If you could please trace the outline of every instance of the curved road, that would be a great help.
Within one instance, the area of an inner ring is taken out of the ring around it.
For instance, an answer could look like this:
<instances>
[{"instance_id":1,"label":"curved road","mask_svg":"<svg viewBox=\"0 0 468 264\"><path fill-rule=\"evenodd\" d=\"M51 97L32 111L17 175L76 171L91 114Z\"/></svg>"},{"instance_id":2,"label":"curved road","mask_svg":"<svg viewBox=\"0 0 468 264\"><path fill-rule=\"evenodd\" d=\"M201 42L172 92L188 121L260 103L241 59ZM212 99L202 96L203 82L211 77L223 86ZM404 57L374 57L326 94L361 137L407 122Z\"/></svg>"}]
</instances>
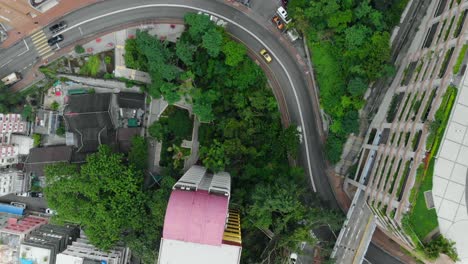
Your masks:
<instances>
[{"instance_id":1,"label":"curved road","mask_svg":"<svg viewBox=\"0 0 468 264\"><path fill-rule=\"evenodd\" d=\"M167 1L141 0L126 1L122 0L113 0L99 3L76 11L63 18L70 25L63 33L65 41L58 45L63 46L71 45L80 39L103 32L118 25L157 18L162 19L182 18L186 12L193 12L202 11L218 16L229 22L227 30L257 53L262 47L266 47L271 53L274 60L269 66L274 73L284 95L291 122L302 127L304 141L300 149L300 161L311 180L312 188L333 207L338 208L328 181L319 133L317 130L312 99L313 95L308 92L307 84L304 78L304 70L295 62L295 56L286 44L286 39L279 37L279 32L264 19L256 17L252 14L245 13L221 1L185 0L176 0L167 5ZM37 54L31 39L27 38L9 49L0 51L0 76L16 71L28 70L30 66L38 61Z\"/></svg>"},{"instance_id":2,"label":"curved road","mask_svg":"<svg viewBox=\"0 0 468 264\"><path fill-rule=\"evenodd\" d=\"M168 4L161 0L109 0L80 9L64 17L69 26L63 33L65 40L59 46L72 45L81 39L98 35L120 25L133 23L139 21L143 22L155 19L182 19L185 13L201 11L212 14L229 22L227 30L238 39L247 45L256 54L261 48L266 47L275 59L268 67L274 75L282 90L291 122L302 127L304 141L300 148L300 163L310 178L312 187L331 207L339 209L328 181L327 168L322 151L322 145L314 112L314 95L310 94L305 77L305 71L296 60L296 56L284 37L263 17L258 16L250 11L242 12L222 1L190 0L173 0ZM15 71L25 73L35 64L39 62L38 54L31 39L29 37L7 49L0 50L0 77ZM49 33L44 30L46 34L50 37Z\"/></svg>"}]
</instances>

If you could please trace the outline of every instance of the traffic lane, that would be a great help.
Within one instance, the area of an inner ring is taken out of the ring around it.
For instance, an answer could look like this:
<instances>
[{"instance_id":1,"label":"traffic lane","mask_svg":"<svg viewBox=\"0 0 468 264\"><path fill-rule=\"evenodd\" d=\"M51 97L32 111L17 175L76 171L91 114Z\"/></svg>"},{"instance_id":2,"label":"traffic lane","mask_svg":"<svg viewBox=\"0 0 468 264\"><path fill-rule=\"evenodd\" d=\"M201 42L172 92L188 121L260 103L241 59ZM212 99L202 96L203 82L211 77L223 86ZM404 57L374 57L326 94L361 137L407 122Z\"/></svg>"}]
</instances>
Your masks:
<instances>
[{"instance_id":1,"label":"traffic lane","mask_svg":"<svg viewBox=\"0 0 468 264\"><path fill-rule=\"evenodd\" d=\"M365 258L366 259L368 263L375 264L404 264L400 260L390 255L390 254L374 244L375 243L370 243L369 247L366 253Z\"/></svg>"},{"instance_id":2,"label":"traffic lane","mask_svg":"<svg viewBox=\"0 0 468 264\"><path fill-rule=\"evenodd\" d=\"M43 198L30 197L26 197L18 196L14 194L7 194L9 195L1 196L0 199L0 203L4 203L9 204L12 202L16 202L25 203L27 206L26 210L30 210L38 212L44 212L44 208L47 208L47 203L45 199Z\"/></svg>"}]
</instances>

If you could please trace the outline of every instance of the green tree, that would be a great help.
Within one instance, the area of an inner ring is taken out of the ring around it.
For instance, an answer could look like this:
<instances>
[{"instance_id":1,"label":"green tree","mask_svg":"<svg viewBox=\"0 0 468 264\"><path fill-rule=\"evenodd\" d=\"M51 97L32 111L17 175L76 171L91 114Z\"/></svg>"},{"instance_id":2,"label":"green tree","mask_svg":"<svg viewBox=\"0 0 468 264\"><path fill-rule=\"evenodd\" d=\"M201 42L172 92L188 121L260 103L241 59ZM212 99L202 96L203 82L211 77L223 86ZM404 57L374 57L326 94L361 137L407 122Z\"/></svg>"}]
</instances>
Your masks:
<instances>
[{"instance_id":1,"label":"green tree","mask_svg":"<svg viewBox=\"0 0 468 264\"><path fill-rule=\"evenodd\" d=\"M51 109L54 111L57 111L60 105L59 104L57 101L53 101L51 105Z\"/></svg>"},{"instance_id":2,"label":"green tree","mask_svg":"<svg viewBox=\"0 0 468 264\"><path fill-rule=\"evenodd\" d=\"M346 44L349 49L354 49L358 48L364 44L367 39L368 39L371 33L371 30L367 27L363 25L354 25L345 29L345 36Z\"/></svg>"},{"instance_id":3,"label":"green tree","mask_svg":"<svg viewBox=\"0 0 468 264\"><path fill-rule=\"evenodd\" d=\"M171 105L179 101L181 98L180 94L178 92L178 86L170 82L164 82L160 87L160 89L161 93L166 101Z\"/></svg>"},{"instance_id":4,"label":"green tree","mask_svg":"<svg viewBox=\"0 0 468 264\"><path fill-rule=\"evenodd\" d=\"M56 164L46 167L45 171L47 187L45 189L45 195L49 206L57 211L56 219L60 222L68 221L80 224L91 243L101 249L106 250L112 247L120 240L123 233L135 230L142 230L146 227L141 216L144 211L144 205L147 198L141 190L143 175L132 167L128 167L122 163L122 154L112 153L108 146L100 145L98 152L87 156L87 163L78 171L77 166L64 164Z\"/></svg>"},{"instance_id":5,"label":"green tree","mask_svg":"<svg viewBox=\"0 0 468 264\"><path fill-rule=\"evenodd\" d=\"M222 49L222 51L225 55L226 57L225 62L227 65L235 67L236 66L245 59L245 56L247 52L247 50L244 45L228 39L225 39Z\"/></svg>"},{"instance_id":6,"label":"green tree","mask_svg":"<svg viewBox=\"0 0 468 264\"><path fill-rule=\"evenodd\" d=\"M21 114L23 117L24 118L29 121L32 121L33 115L33 110L32 106L28 104L29 105L25 105Z\"/></svg>"},{"instance_id":7,"label":"green tree","mask_svg":"<svg viewBox=\"0 0 468 264\"><path fill-rule=\"evenodd\" d=\"M205 122L209 122L214 120L215 118L212 107L212 105L218 97L219 95L215 90L211 90L204 92L200 89L194 89L192 93L193 105L193 110L194 114L196 114L200 121Z\"/></svg>"},{"instance_id":8,"label":"green tree","mask_svg":"<svg viewBox=\"0 0 468 264\"><path fill-rule=\"evenodd\" d=\"M202 46L206 49L208 54L212 57L216 57L220 54L223 39L222 34L220 31L215 28L213 28L205 32L205 33L202 38Z\"/></svg>"},{"instance_id":9,"label":"green tree","mask_svg":"<svg viewBox=\"0 0 468 264\"><path fill-rule=\"evenodd\" d=\"M184 16L184 20L187 25L189 25L188 30L188 32L190 36L195 42L196 43L201 43L202 39L202 37L209 29L214 27L214 25L210 20L209 16L207 15L199 15L192 13L190 13Z\"/></svg>"},{"instance_id":10,"label":"green tree","mask_svg":"<svg viewBox=\"0 0 468 264\"><path fill-rule=\"evenodd\" d=\"M158 82L156 79L152 78L152 82L151 83L147 85L147 90L149 94L153 99L157 99L161 98L161 92L160 90L161 82Z\"/></svg>"},{"instance_id":11,"label":"green tree","mask_svg":"<svg viewBox=\"0 0 468 264\"><path fill-rule=\"evenodd\" d=\"M229 160L225 152L224 145L220 142L215 139L211 145L207 147L203 146L200 149L200 158L204 166L216 172L224 170L225 166L229 164Z\"/></svg>"},{"instance_id":12,"label":"green tree","mask_svg":"<svg viewBox=\"0 0 468 264\"><path fill-rule=\"evenodd\" d=\"M131 164L137 169L142 171L146 171L148 164L148 147L147 142L145 138L140 136L136 136L132 138L131 143L131 149L128 155L128 160L130 164Z\"/></svg>"},{"instance_id":13,"label":"green tree","mask_svg":"<svg viewBox=\"0 0 468 264\"><path fill-rule=\"evenodd\" d=\"M157 121L152 124L151 125L148 130L150 135L154 138L158 140L158 141L162 141L167 133L167 126L163 124L159 121Z\"/></svg>"},{"instance_id":14,"label":"green tree","mask_svg":"<svg viewBox=\"0 0 468 264\"><path fill-rule=\"evenodd\" d=\"M85 52L85 49L80 45L76 45L74 49L77 54L81 54Z\"/></svg>"},{"instance_id":15,"label":"green tree","mask_svg":"<svg viewBox=\"0 0 468 264\"><path fill-rule=\"evenodd\" d=\"M348 92L353 96L359 97L363 96L366 91L368 87L368 85L366 81L362 78L358 77L355 77L349 81L347 88Z\"/></svg>"},{"instance_id":16,"label":"green tree","mask_svg":"<svg viewBox=\"0 0 468 264\"><path fill-rule=\"evenodd\" d=\"M38 147L41 143L42 136L40 134L36 134L36 133L32 135L33 141L33 145L34 147Z\"/></svg>"},{"instance_id":17,"label":"green tree","mask_svg":"<svg viewBox=\"0 0 468 264\"><path fill-rule=\"evenodd\" d=\"M186 65L189 66L193 64L193 56L197 48L197 47L189 42L184 40L185 39L180 39L176 44L176 54L179 59Z\"/></svg>"}]
</instances>

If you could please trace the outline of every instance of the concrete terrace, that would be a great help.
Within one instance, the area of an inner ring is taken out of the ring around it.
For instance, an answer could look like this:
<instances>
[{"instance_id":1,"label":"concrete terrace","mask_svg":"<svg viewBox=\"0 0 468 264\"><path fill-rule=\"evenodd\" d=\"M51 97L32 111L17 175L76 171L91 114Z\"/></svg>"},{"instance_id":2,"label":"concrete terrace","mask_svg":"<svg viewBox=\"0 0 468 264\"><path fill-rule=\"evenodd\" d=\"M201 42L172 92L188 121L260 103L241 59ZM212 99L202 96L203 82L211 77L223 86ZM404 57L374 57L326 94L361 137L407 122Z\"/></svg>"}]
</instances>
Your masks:
<instances>
[{"instance_id":1,"label":"concrete terrace","mask_svg":"<svg viewBox=\"0 0 468 264\"><path fill-rule=\"evenodd\" d=\"M466 190L468 177L468 81L467 74L465 74L461 83L458 88L458 95L444 136L441 145L435 164L432 192L437 213L440 231L444 236L456 242L456 246L460 259L460 263L468 263L468 213L466 204L467 194Z\"/></svg>"},{"instance_id":2,"label":"concrete terrace","mask_svg":"<svg viewBox=\"0 0 468 264\"><path fill-rule=\"evenodd\" d=\"M416 170L425 157L429 124L438 108L443 95L450 84L458 85L460 79L453 75L452 69L462 47L466 42L467 15L468 1L453 1L439 0L432 1L407 54L400 62L398 71L382 103L371 124L360 155L356 174L345 180L345 188L349 194L353 194L357 188L365 190L366 201L375 215L379 218L378 224L381 229L403 245L413 247L412 242L399 227L403 216L412 206L409 200L410 193L415 181ZM459 133L460 128L453 128L451 133ZM440 205L440 200L435 199L435 203ZM468 151L465 158L468 163ZM465 116L468 116L468 107L467 109ZM463 248L461 243L459 251Z\"/></svg>"}]
</instances>

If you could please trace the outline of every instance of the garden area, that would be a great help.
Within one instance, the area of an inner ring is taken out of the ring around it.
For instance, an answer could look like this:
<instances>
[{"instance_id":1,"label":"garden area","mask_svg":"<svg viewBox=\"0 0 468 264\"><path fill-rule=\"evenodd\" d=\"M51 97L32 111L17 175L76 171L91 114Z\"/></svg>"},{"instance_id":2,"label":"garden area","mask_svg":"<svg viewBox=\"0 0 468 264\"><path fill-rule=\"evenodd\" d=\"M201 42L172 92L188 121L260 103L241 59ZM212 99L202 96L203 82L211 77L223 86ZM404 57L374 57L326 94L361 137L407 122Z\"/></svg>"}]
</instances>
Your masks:
<instances>
[{"instance_id":1,"label":"garden area","mask_svg":"<svg viewBox=\"0 0 468 264\"><path fill-rule=\"evenodd\" d=\"M293 25L307 37L320 90L320 104L331 120L329 135L327 139L326 149L327 157L333 164L339 161L343 150L343 146L349 134L359 132L359 116L358 112L365 104L363 97L369 86L378 79L392 76L395 72L394 68L390 63L390 31L399 22L399 18L406 5L407 0L391 1L358 1L350 2L322 0L318 1L292 0L288 6L288 11L293 19Z\"/></svg>"},{"instance_id":2,"label":"garden area","mask_svg":"<svg viewBox=\"0 0 468 264\"><path fill-rule=\"evenodd\" d=\"M438 227L437 215L435 209L428 209L426 203L425 192L432 190L435 161L435 156L437 153L449 119L457 93L457 88L453 86L449 86L445 94L443 95L441 104L435 115L435 120L430 124L429 135L426 142L426 147L428 150L427 164L421 164L417 170L415 183L409 198L410 202L413 206L409 214L404 215L402 222L406 233L412 237L414 242L430 259L434 259L438 257L440 253L445 253L454 260L458 259L455 251L452 249L453 245L444 238L437 238L427 243L421 245L420 241L424 241L431 232ZM434 243L439 246L437 252L434 251Z\"/></svg>"},{"instance_id":3,"label":"garden area","mask_svg":"<svg viewBox=\"0 0 468 264\"><path fill-rule=\"evenodd\" d=\"M192 141L193 119L189 117L189 114L187 110L171 105L167 107L165 111L162 114L158 121L154 122L149 128L149 134L162 143L160 161L159 165L168 169L172 173L178 174L183 168L185 158L189 156L192 151L188 148L181 147L183 139L184 140Z\"/></svg>"}]
</instances>

